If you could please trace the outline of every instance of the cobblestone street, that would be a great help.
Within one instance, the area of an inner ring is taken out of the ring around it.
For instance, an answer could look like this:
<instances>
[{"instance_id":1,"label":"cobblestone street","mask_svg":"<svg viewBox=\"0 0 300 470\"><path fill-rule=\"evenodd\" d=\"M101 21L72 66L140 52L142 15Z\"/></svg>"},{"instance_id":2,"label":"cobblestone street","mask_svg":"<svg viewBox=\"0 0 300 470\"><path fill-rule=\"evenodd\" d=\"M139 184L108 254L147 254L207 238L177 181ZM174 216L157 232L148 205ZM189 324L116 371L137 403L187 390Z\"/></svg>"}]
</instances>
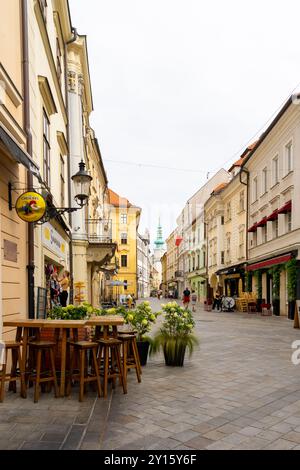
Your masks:
<instances>
[{"instance_id":1,"label":"cobblestone street","mask_svg":"<svg viewBox=\"0 0 300 470\"><path fill-rule=\"evenodd\" d=\"M133 372L129 373L128 395L123 395L119 387L106 399L95 399L92 392L81 405L75 391L69 399L54 399L51 394L43 394L38 404L33 404L31 390L27 401L7 392L5 401L0 407L0 449L162 449L300 449L300 369L291 363L291 343L299 338L299 333L287 319L234 313L222 313L198 311L195 315L200 344L190 360L187 356L184 368L166 368L162 355L151 358L143 370L142 383L137 383ZM157 310L159 306L158 300L152 300L153 308Z\"/></svg>"}]
</instances>

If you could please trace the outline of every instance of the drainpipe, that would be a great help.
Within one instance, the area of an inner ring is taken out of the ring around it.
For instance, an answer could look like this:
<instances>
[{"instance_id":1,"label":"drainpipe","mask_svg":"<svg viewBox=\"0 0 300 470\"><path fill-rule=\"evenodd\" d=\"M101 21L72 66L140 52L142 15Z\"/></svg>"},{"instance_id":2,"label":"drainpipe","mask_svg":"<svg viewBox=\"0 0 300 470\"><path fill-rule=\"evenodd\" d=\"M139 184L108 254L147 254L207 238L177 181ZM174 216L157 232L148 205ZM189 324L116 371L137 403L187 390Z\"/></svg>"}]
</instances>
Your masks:
<instances>
[{"instance_id":1,"label":"drainpipe","mask_svg":"<svg viewBox=\"0 0 300 470\"><path fill-rule=\"evenodd\" d=\"M23 116L25 132L27 140L27 151L30 156L32 156L32 136L30 122L30 102L29 79L29 55L28 32L28 9L27 0L22 0L21 6L22 14L22 44L23 48L22 55L23 91L24 104L23 105ZM34 272L35 268L34 261L34 227L33 223L28 223L28 253L27 276L28 302L28 318L35 318L34 299ZM29 170L27 173L27 186L28 190L33 190L33 176Z\"/></svg>"},{"instance_id":2,"label":"drainpipe","mask_svg":"<svg viewBox=\"0 0 300 470\"><path fill-rule=\"evenodd\" d=\"M249 237L248 231L249 225L248 217L249 211L248 212L249 195L249 172L246 168L242 168L239 174L240 182L242 184L247 187L246 192L246 241L246 265L248 261L249 249L248 245ZM246 180L243 180L242 175L244 172L246 176Z\"/></svg>"}]
</instances>

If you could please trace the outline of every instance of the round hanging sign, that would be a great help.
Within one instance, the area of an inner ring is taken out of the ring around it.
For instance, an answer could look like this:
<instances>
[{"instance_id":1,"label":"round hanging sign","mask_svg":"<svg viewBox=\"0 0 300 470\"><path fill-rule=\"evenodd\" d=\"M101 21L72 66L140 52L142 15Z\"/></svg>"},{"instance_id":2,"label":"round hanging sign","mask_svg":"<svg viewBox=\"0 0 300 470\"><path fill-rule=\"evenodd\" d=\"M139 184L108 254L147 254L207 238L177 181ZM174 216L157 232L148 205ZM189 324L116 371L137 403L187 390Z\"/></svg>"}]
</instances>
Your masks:
<instances>
[{"instance_id":1,"label":"round hanging sign","mask_svg":"<svg viewBox=\"0 0 300 470\"><path fill-rule=\"evenodd\" d=\"M29 222L36 222L40 220L44 215L46 211L46 203L43 197L39 193L33 192L25 192L17 199L15 208L18 216L24 221Z\"/></svg>"}]
</instances>

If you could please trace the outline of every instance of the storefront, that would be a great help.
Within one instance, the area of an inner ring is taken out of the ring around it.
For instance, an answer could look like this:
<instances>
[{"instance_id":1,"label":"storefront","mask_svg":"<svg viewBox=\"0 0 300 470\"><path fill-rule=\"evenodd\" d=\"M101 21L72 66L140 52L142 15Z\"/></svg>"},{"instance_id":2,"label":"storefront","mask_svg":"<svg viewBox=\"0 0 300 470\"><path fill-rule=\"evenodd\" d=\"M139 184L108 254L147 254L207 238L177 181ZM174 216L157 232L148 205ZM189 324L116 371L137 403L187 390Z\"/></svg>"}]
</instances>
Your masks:
<instances>
[{"instance_id":1,"label":"storefront","mask_svg":"<svg viewBox=\"0 0 300 470\"><path fill-rule=\"evenodd\" d=\"M241 264L222 270L220 270L216 273L219 277L219 284L221 288L224 295L230 297L238 297L244 292L246 288L245 281L245 264Z\"/></svg>"},{"instance_id":2,"label":"storefront","mask_svg":"<svg viewBox=\"0 0 300 470\"><path fill-rule=\"evenodd\" d=\"M64 270L70 271L69 254L69 238L67 234L57 222L46 222L41 226L42 236L42 252L44 271L44 279L43 286L46 290L47 299L46 304L47 309L51 308L51 306L59 301L56 294L52 292L52 296L50 295L51 291L51 279L55 273L60 279Z\"/></svg>"},{"instance_id":3,"label":"storefront","mask_svg":"<svg viewBox=\"0 0 300 470\"><path fill-rule=\"evenodd\" d=\"M249 264L247 268L248 276L251 276L253 288L256 292L259 302L272 305L274 315L281 316L289 316L290 320L294 318L294 301L292 297L290 282L290 277L294 277L295 281L295 291L294 295L296 301L296 284L299 283L299 262L296 261L297 255L297 251L293 252L285 253L275 257L262 260L253 264Z\"/></svg>"},{"instance_id":4,"label":"storefront","mask_svg":"<svg viewBox=\"0 0 300 470\"><path fill-rule=\"evenodd\" d=\"M190 289L195 291L197 295L198 301L203 303L206 299L207 293L207 281L205 276L193 273L193 274L188 276Z\"/></svg>"}]
</instances>

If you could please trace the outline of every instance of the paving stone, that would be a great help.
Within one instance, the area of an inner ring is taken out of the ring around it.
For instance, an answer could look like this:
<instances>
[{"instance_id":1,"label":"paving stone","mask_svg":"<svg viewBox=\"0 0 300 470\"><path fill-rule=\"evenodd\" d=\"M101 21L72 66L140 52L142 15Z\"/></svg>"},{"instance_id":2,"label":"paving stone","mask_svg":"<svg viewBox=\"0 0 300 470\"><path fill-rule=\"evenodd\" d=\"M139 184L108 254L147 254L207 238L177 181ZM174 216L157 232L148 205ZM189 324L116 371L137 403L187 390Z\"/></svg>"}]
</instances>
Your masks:
<instances>
[{"instance_id":1,"label":"paving stone","mask_svg":"<svg viewBox=\"0 0 300 470\"><path fill-rule=\"evenodd\" d=\"M199 437L199 434L194 431L190 430L185 430L187 431L179 432L181 433L172 434L172 438L181 442L186 442L194 438Z\"/></svg>"},{"instance_id":2,"label":"paving stone","mask_svg":"<svg viewBox=\"0 0 300 470\"><path fill-rule=\"evenodd\" d=\"M201 449L205 449L211 444L215 441L208 439L200 436L198 437L197 437L185 442L185 444L187 447L191 447L191 448L200 450Z\"/></svg>"},{"instance_id":3,"label":"paving stone","mask_svg":"<svg viewBox=\"0 0 300 470\"><path fill-rule=\"evenodd\" d=\"M274 441L263 448L266 450L289 450L295 448L297 444L294 442L289 441L284 439L279 439L275 441Z\"/></svg>"}]
</instances>

